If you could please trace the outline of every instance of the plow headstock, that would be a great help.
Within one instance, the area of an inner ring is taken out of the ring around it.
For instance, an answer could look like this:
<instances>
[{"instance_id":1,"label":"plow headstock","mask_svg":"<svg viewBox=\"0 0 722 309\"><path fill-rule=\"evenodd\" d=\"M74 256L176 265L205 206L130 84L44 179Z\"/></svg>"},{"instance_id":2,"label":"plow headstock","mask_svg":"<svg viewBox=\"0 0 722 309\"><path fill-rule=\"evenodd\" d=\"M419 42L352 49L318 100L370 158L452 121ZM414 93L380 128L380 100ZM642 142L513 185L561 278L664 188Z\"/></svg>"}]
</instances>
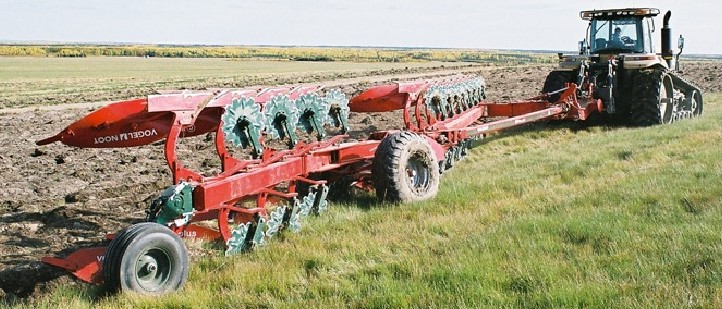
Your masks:
<instances>
[{"instance_id":1,"label":"plow headstock","mask_svg":"<svg viewBox=\"0 0 722 309\"><path fill-rule=\"evenodd\" d=\"M173 122L173 115L169 113L147 111L148 99L137 99L126 101L116 102L95 111L70 125L56 135L36 142L39 145L46 145L58 141L66 145L84 148L107 148L140 146L150 144L166 137Z\"/></svg>"},{"instance_id":2,"label":"plow headstock","mask_svg":"<svg viewBox=\"0 0 722 309\"><path fill-rule=\"evenodd\" d=\"M76 121L54 136L37 141L36 145L45 145L58 141L66 145L84 148L121 148L148 145L168 137L174 125L181 125L180 137L190 137L217 131L227 107L233 107L232 102L250 98L259 111L265 103L280 97L296 100L302 96L319 91L324 87L315 85L292 88L285 87L260 89L220 89L213 91L198 91L166 92L165 94L151 95L146 98L115 102L97 110Z\"/></svg>"}]
</instances>

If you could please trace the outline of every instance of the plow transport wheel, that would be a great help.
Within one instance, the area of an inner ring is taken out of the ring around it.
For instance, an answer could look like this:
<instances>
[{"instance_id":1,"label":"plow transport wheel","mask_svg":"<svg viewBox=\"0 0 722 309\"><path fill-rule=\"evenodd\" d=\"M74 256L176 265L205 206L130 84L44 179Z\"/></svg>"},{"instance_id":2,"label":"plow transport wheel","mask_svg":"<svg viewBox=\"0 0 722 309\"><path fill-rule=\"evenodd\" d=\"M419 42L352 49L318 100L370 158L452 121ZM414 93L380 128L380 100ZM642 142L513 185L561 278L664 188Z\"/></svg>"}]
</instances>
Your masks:
<instances>
[{"instance_id":1,"label":"plow transport wheel","mask_svg":"<svg viewBox=\"0 0 722 309\"><path fill-rule=\"evenodd\" d=\"M103 273L104 285L111 291L133 292L148 295L157 295L176 290L183 286L188 276L188 255L185 247L180 237L164 226L156 223L146 222L133 225L119 232L110 244L103 261Z\"/></svg>"},{"instance_id":2,"label":"plow transport wheel","mask_svg":"<svg viewBox=\"0 0 722 309\"><path fill-rule=\"evenodd\" d=\"M438 191L440 175L437 162L432 149L427 140L422 136L409 132L400 132L385 137L380 144L375 153L372 166L372 174L377 197L382 201L403 202L418 201L434 197Z\"/></svg>"}]
</instances>

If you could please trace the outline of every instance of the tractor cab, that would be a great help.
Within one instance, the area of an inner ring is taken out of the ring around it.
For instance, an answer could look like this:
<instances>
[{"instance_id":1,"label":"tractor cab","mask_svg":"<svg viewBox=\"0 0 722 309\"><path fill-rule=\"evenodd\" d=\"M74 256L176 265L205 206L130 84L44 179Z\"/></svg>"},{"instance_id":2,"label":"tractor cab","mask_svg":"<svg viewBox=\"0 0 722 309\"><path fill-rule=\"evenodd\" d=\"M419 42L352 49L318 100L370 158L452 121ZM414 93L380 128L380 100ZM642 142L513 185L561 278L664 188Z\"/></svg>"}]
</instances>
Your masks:
<instances>
[{"instance_id":1,"label":"tractor cab","mask_svg":"<svg viewBox=\"0 0 722 309\"><path fill-rule=\"evenodd\" d=\"M641 9L625 9L582 11L580 14L581 18L589 21L589 27L587 40L589 43L589 52L593 54L647 53L654 53L654 49L651 34L654 30L654 24L653 17L659 15L659 10L651 8L643 8Z\"/></svg>"}]
</instances>

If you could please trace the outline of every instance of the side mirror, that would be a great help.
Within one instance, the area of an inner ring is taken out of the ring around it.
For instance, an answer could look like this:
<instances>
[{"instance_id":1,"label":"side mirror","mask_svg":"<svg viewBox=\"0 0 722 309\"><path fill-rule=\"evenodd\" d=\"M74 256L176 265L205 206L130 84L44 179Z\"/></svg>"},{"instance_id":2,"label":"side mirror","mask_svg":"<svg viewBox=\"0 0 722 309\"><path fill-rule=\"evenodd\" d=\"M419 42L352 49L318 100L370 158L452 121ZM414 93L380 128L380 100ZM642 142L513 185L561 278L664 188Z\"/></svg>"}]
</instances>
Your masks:
<instances>
[{"instance_id":1,"label":"side mirror","mask_svg":"<svg viewBox=\"0 0 722 309\"><path fill-rule=\"evenodd\" d=\"M578 42L578 46L579 54L582 55L586 53L587 48L587 44L586 40L583 40Z\"/></svg>"},{"instance_id":2,"label":"side mirror","mask_svg":"<svg viewBox=\"0 0 722 309\"><path fill-rule=\"evenodd\" d=\"M681 34L678 40L678 49L681 50L684 48L684 38Z\"/></svg>"}]
</instances>

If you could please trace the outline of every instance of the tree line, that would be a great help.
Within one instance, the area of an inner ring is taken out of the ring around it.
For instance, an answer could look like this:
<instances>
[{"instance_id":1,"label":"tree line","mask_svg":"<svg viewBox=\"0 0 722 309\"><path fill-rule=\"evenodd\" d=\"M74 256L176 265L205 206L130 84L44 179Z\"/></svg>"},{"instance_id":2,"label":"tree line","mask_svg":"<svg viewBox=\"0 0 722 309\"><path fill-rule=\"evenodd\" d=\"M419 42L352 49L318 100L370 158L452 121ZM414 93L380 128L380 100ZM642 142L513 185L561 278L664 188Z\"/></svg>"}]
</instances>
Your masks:
<instances>
[{"instance_id":1,"label":"tree line","mask_svg":"<svg viewBox=\"0 0 722 309\"><path fill-rule=\"evenodd\" d=\"M51 45L46 46L12 45L0 45L0 56L68 57L97 57L101 56L118 57L198 58L274 59L279 60L312 61L346 61L369 62L401 62L424 61L512 63L550 63L555 61L555 54L501 51L442 49L402 49L380 48L301 47L206 46L163 46L151 45L129 46Z\"/></svg>"}]
</instances>

